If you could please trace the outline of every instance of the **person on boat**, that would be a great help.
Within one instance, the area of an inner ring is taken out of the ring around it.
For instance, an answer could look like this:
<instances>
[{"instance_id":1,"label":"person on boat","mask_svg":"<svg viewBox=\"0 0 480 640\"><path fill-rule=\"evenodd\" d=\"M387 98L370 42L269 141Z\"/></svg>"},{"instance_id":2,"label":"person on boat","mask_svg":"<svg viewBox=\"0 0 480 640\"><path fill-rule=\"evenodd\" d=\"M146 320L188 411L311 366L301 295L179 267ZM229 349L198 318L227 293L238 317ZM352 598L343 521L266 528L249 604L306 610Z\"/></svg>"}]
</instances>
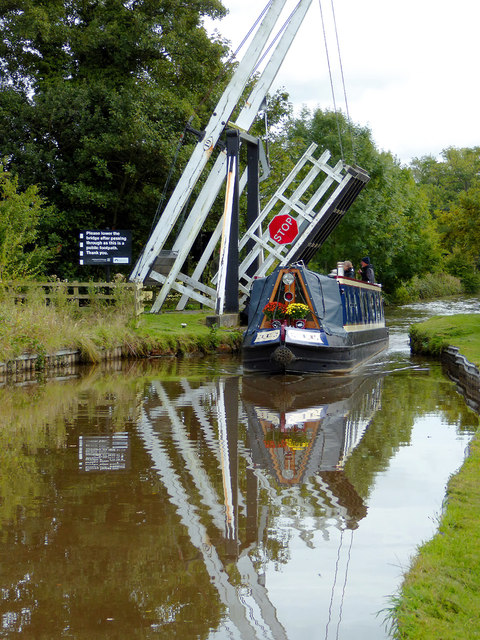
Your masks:
<instances>
[{"instance_id":1,"label":"person on boat","mask_svg":"<svg viewBox=\"0 0 480 640\"><path fill-rule=\"evenodd\" d=\"M348 261L344 261L344 276L347 277L351 278L355 278L355 271L352 262L347 260Z\"/></svg>"},{"instance_id":2,"label":"person on boat","mask_svg":"<svg viewBox=\"0 0 480 640\"><path fill-rule=\"evenodd\" d=\"M363 282L375 283L375 279L373 266L370 261L369 257L365 257L361 259L361 268L359 269L359 273Z\"/></svg>"}]
</instances>

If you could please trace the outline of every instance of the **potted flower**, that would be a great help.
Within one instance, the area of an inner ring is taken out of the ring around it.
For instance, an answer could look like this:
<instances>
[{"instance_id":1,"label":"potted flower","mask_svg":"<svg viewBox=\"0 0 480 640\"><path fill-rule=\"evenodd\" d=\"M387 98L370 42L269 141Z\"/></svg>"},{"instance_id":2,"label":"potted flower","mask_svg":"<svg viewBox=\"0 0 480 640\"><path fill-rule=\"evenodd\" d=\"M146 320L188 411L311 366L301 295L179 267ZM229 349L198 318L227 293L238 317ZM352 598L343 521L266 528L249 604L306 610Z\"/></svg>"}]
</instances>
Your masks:
<instances>
[{"instance_id":1,"label":"potted flower","mask_svg":"<svg viewBox=\"0 0 480 640\"><path fill-rule=\"evenodd\" d=\"M291 322L295 326L300 328L304 327L306 322L306 318L309 313L309 307L302 303L290 303L287 307L285 315Z\"/></svg>"},{"instance_id":2,"label":"potted flower","mask_svg":"<svg viewBox=\"0 0 480 640\"><path fill-rule=\"evenodd\" d=\"M280 321L284 319L287 307L283 302L272 301L267 303L263 309L263 313L268 320L272 321Z\"/></svg>"}]
</instances>

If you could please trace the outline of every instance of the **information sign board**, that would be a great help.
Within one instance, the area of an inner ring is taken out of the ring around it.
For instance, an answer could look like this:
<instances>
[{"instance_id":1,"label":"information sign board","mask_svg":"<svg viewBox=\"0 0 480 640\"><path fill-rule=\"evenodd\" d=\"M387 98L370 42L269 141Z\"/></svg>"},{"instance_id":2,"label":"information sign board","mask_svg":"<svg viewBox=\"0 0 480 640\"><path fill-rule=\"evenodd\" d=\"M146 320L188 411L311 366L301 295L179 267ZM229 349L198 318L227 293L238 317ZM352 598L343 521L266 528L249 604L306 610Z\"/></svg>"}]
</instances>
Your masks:
<instances>
[{"instance_id":1,"label":"information sign board","mask_svg":"<svg viewBox=\"0 0 480 640\"><path fill-rule=\"evenodd\" d=\"M82 230L79 235L79 261L80 265L128 265L131 261L131 231L119 230Z\"/></svg>"}]
</instances>

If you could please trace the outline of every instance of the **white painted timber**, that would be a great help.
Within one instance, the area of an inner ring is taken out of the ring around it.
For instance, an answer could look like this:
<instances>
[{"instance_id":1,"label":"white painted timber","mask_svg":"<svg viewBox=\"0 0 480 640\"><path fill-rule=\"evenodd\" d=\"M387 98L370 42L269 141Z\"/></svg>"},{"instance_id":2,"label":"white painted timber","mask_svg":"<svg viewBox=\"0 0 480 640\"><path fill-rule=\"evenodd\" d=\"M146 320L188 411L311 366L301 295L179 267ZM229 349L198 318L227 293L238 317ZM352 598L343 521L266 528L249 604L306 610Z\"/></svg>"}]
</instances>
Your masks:
<instances>
[{"instance_id":1,"label":"white painted timber","mask_svg":"<svg viewBox=\"0 0 480 640\"><path fill-rule=\"evenodd\" d=\"M221 152L177 238L174 243L173 250L178 252L175 262L151 310L155 312L160 310L211 209L226 175L226 153ZM260 109L265 97L273 82L297 32L313 0L300 0L266 66L238 117L236 124L239 128L248 131ZM165 243L182 208L187 201L187 196L181 199L182 204L175 215L169 202L141 258L139 265L132 274L131 279L141 281L145 278L154 259ZM193 169L198 163L189 162L181 178L183 190L193 180L197 181L206 163L206 159L199 171ZM270 16L277 6L273 3L261 26L265 27L266 17L278 19L279 11ZM250 59L249 48L242 61L242 66L246 58ZM269 22L267 26L270 34L274 26ZM256 55L255 64L249 64L252 71L258 59ZM224 128L227 121L222 120ZM193 185L187 194L190 195ZM197 280L201 274L197 274Z\"/></svg>"},{"instance_id":2,"label":"white painted timber","mask_svg":"<svg viewBox=\"0 0 480 640\"><path fill-rule=\"evenodd\" d=\"M205 136L203 140L198 142L194 150L185 170L180 178L168 203L130 277L132 281L143 282L147 275L153 262L167 239L190 196L215 146L242 94L247 82L263 51L270 35L287 0L273 0L269 9L262 21L225 91L219 101L205 129Z\"/></svg>"}]
</instances>

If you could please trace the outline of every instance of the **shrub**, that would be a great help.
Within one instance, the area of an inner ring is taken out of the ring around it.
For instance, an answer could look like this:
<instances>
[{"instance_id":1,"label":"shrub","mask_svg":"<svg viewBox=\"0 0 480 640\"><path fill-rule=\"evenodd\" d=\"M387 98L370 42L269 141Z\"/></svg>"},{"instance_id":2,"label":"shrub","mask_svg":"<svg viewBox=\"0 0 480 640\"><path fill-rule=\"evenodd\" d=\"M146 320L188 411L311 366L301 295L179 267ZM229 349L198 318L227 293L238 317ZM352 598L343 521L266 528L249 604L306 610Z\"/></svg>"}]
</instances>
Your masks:
<instances>
[{"instance_id":1,"label":"shrub","mask_svg":"<svg viewBox=\"0 0 480 640\"><path fill-rule=\"evenodd\" d=\"M420 300L424 300L451 296L460 294L464 291L460 278L451 275L447 273L428 273L422 276L415 275L410 281L402 283L392 296L392 302L399 304L404 304Z\"/></svg>"},{"instance_id":2,"label":"shrub","mask_svg":"<svg viewBox=\"0 0 480 640\"><path fill-rule=\"evenodd\" d=\"M22 193L18 191L18 178L10 175L0 162L0 280L30 277L44 272L46 266L51 259L52 252L49 248L36 245L40 220L51 212L51 208L45 207L45 203L38 193L38 188L32 185Z\"/></svg>"},{"instance_id":3,"label":"shrub","mask_svg":"<svg viewBox=\"0 0 480 640\"><path fill-rule=\"evenodd\" d=\"M477 293L480 289L480 274L478 273L475 259L471 257L468 253L463 252L458 247L448 257L445 262L445 267L448 273L460 279L465 293Z\"/></svg>"}]
</instances>

